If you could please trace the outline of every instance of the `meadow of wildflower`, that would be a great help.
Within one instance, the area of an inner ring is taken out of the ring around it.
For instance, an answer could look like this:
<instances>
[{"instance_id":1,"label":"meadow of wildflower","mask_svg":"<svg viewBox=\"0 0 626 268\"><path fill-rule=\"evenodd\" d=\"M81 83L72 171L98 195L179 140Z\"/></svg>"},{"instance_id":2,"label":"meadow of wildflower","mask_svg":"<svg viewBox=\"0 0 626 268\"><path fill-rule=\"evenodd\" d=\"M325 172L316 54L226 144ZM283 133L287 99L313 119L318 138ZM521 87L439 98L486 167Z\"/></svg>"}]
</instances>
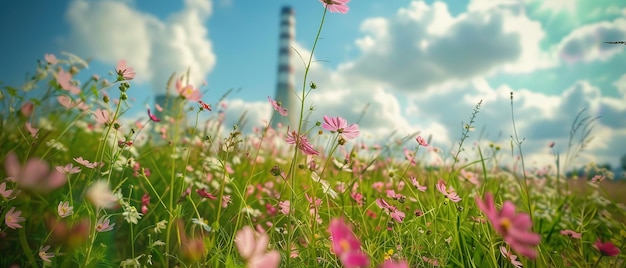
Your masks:
<instances>
[{"instance_id":1,"label":"meadow of wildflower","mask_svg":"<svg viewBox=\"0 0 626 268\"><path fill-rule=\"evenodd\" d=\"M126 92L133 90L133 78L142 76L120 59L112 77L96 76L77 82L78 75L88 64L70 53L58 58L47 53L24 89L1 84L0 181L0 267L17 267L389 267L625 267L626 211L623 196L624 183L610 181L612 174L607 170L568 178L556 152L554 163L545 163L546 168L529 168L524 163L523 138L512 132L513 157L495 144L469 143L473 120L480 115L481 102L463 119L469 122L461 131L453 156L429 144L428 138L413 134L377 146L360 137L359 125L334 114L311 119L315 124L303 125L307 112L303 99L314 93L315 83L307 80L310 58L299 94L302 104L299 110L287 110L269 97L274 113L266 125L244 134L237 126L223 126L223 116L235 116L202 101L202 92L181 75L172 75L173 104L148 110L140 121L127 120L127 112L132 103ZM348 0L320 0L325 12L348 13ZM299 123L273 129L270 122L290 113L299 114ZM460 152L473 152L474 159L461 159ZM426 157L438 157L440 165L425 162ZM499 164L505 157L512 157L511 166Z\"/></svg>"}]
</instances>

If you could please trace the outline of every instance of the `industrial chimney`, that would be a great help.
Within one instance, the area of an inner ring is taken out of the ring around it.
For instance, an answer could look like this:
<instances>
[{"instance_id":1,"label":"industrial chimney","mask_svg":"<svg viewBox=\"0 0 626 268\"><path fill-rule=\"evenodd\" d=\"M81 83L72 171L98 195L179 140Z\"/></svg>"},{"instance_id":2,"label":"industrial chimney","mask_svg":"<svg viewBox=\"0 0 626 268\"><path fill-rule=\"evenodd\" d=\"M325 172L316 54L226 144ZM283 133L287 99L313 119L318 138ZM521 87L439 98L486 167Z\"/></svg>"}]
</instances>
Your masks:
<instances>
[{"instance_id":1,"label":"industrial chimney","mask_svg":"<svg viewBox=\"0 0 626 268\"><path fill-rule=\"evenodd\" d=\"M279 102L282 106L288 110L288 116L286 120L276 114L273 118L272 123L272 128L277 128L278 123L288 124L294 127L300 111L294 89L294 71L291 65L292 53L293 55L292 48L295 37L295 18L293 8L289 6L283 6L281 10L280 21L279 49L277 83L275 96L275 100Z\"/></svg>"}]
</instances>

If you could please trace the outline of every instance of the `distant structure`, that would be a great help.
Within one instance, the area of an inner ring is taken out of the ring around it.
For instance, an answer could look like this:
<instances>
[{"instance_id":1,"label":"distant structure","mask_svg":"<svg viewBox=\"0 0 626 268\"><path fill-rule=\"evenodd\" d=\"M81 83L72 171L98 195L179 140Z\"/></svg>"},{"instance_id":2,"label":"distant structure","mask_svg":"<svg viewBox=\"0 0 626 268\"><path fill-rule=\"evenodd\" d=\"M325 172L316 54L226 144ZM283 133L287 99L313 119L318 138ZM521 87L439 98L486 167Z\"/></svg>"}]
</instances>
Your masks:
<instances>
[{"instance_id":1,"label":"distant structure","mask_svg":"<svg viewBox=\"0 0 626 268\"><path fill-rule=\"evenodd\" d=\"M173 74L168 80L165 88L165 92L161 93L157 93L155 96L155 106L157 105L161 106L163 109L162 113L155 108L153 113L162 119L167 116L172 118L177 117L174 104L175 104L177 96L171 93L175 78Z\"/></svg>"},{"instance_id":2,"label":"distant structure","mask_svg":"<svg viewBox=\"0 0 626 268\"><path fill-rule=\"evenodd\" d=\"M176 104L178 100L178 96L172 93L172 85L175 83L173 82L175 78L173 75L168 81L164 92L160 93L156 93L153 106L152 113L158 117L162 121L160 124L156 124L153 126L158 126L159 132L162 126L161 124L169 124L170 126L166 134L170 138L173 134L173 127L169 120L172 119L177 120L180 122L187 122L185 112L179 113L178 108ZM159 135L154 137L155 141L159 142L163 142ZM183 123L181 131L184 131L186 124ZM157 104L162 110L157 109Z\"/></svg>"},{"instance_id":3,"label":"distant structure","mask_svg":"<svg viewBox=\"0 0 626 268\"><path fill-rule=\"evenodd\" d=\"M291 65L292 53L293 55L292 48L295 38L295 13L292 7L288 6L283 6L281 10L280 21L280 25L278 65L277 83L275 96L274 99L280 103L288 112L287 120L275 114L272 121L272 127L276 129L279 123L286 124L291 124L293 129L299 114L299 108L297 104L297 99L294 90L294 70Z\"/></svg>"}]
</instances>

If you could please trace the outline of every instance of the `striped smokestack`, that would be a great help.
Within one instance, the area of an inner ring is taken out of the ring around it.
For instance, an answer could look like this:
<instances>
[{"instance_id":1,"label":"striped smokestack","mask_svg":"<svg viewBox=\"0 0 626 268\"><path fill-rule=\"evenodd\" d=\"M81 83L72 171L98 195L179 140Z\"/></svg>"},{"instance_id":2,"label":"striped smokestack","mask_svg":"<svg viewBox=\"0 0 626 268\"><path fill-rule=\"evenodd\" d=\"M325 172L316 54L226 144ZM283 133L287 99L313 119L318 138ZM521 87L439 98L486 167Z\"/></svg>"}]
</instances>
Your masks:
<instances>
[{"instance_id":1,"label":"striped smokestack","mask_svg":"<svg viewBox=\"0 0 626 268\"><path fill-rule=\"evenodd\" d=\"M281 8L280 23L279 47L277 84L275 98L282 106L288 110L288 121L278 116L274 116L272 123L272 128L277 128L278 123L288 124L292 124L292 128L294 127L297 119L299 113L296 96L294 90L294 71L291 65L292 52L292 48L295 37L295 21L294 10L289 6L285 6Z\"/></svg>"}]
</instances>

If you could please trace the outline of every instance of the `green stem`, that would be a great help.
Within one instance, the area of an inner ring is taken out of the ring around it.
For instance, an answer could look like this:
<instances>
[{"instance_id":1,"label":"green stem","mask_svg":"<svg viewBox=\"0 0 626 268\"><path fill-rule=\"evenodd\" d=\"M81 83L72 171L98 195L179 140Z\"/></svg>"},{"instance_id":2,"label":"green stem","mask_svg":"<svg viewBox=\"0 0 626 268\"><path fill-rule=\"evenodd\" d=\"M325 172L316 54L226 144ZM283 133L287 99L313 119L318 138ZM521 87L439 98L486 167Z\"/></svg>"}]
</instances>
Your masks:
<instances>
[{"instance_id":1,"label":"green stem","mask_svg":"<svg viewBox=\"0 0 626 268\"><path fill-rule=\"evenodd\" d=\"M34 266L35 262L35 261L33 253L28 244L28 241L27 241L25 228L20 228L19 231L19 237L21 246L29 261L29 263L33 264Z\"/></svg>"},{"instance_id":2,"label":"green stem","mask_svg":"<svg viewBox=\"0 0 626 268\"><path fill-rule=\"evenodd\" d=\"M603 256L602 254L598 259L596 263L595 263L593 267L595 268L596 266L597 268Z\"/></svg>"}]
</instances>

